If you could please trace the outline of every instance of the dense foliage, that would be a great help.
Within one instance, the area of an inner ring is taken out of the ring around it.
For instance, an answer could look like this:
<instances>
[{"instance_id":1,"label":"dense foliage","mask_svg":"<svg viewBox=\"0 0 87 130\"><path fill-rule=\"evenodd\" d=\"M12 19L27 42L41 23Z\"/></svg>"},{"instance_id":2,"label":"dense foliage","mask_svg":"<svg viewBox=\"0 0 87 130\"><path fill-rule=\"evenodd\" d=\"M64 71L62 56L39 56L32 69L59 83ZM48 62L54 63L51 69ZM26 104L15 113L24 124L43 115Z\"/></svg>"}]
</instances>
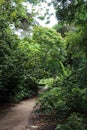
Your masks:
<instances>
[{"instance_id":1,"label":"dense foliage","mask_svg":"<svg viewBox=\"0 0 87 130\"><path fill-rule=\"evenodd\" d=\"M62 69L62 65L61 65L64 60L64 56L66 55L65 47L65 43L66 44L64 40L59 33L58 34L55 30L46 28L39 27L35 27L33 34L33 38L35 41L39 46L40 62L40 63L42 70L45 70L43 71L47 72L47 76L49 77L53 77L54 78L59 74L61 73ZM45 77L41 77L44 78L46 78L46 74Z\"/></svg>"},{"instance_id":2,"label":"dense foliage","mask_svg":"<svg viewBox=\"0 0 87 130\"><path fill-rule=\"evenodd\" d=\"M42 79L50 76L55 78L57 74L61 72L62 71L61 66L63 65L61 65L64 60L65 50L64 51L65 43L65 42L61 35L52 29L44 28L35 26L33 29L33 32L30 33L29 37L25 37L21 40L15 33L15 31L18 30L22 29L27 31L31 31L29 29L33 22L33 16L31 13L27 12L26 8L24 7L22 1L17 2L16 0L10 1L8 2L4 0L0 2L1 13L0 22L0 30L1 28L0 39L1 42L0 47L0 94L0 98L1 100L14 101L18 101L24 99L22 98L30 97L34 94L36 94L38 90L38 82Z\"/></svg>"},{"instance_id":3,"label":"dense foliage","mask_svg":"<svg viewBox=\"0 0 87 130\"><path fill-rule=\"evenodd\" d=\"M21 100L23 98L31 96L32 94L37 92L37 84L35 79L28 73L25 64L24 66L25 60L25 58L28 62L28 57L26 57L26 49L23 49L23 50L19 47L21 42L17 35L14 34L14 31L21 28L22 29L26 27L25 24L26 22L27 27L27 29L33 21L31 20L33 20L29 13L27 12L25 8L22 4L23 1L22 0L18 1L15 0L11 1L1 0L0 3L0 9L1 13L0 18L0 95L1 99L4 99L8 101L12 100L17 101ZM15 30L12 29L15 28Z\"/></svg>"},{"instance_id":4,"label":"dense foliage","mask_svg":"<svg viewBox=\"0 0 87 130\"><path fill-rule=\"evenodd\" d=\"M56 9L56 15L60 23L52 29L45 28L38 26L34 26L31 30L31 26L33 22L33 14L26 11L28 10L23 5L24 0L10 0L8 1L4 0L0 0L0 9L1 13L0 18L0 100L4 99L8 101L18 101L24 98L30 97L38 92L38 83L42 81L49 86L46 92L42 94L39 100L40 111L44 113L50 114L57 115L58 120L58 124L56 130L87 130L87 22L86 24L87 18L87 12L86 10L87 4L86 0L59 0L53 1L54 5ZM29 32L28 37L21 39L15 34L15 31L22 29ZM30 1L36 4L36 0Z\"/></svg>"},{"instance_id":5,"label":"dense foliage","mask_svg":"<svg viewBox=\"0 0 87 130\"><path fill-rule=\"evenodd\" d=\"M61 0L54 2L57 12L56 14L59 21L59 25L57 26L56 24L55 29L62 34L65 38L67 43L66 46L67 55L65 56L65 60L63 63L63 67L65 74L65 76L62 72L61 75L57 75L57 76L54 82L48 90L43 94L42 95L39 100L40 109L42 112L57 115L58 121L58 125L56 129L59 130L74 130L72 129L79 130L86 130L87 128L87 80L86 82L87 76L87 68L86 70L87 64L87 23L87 19L86 14L87 16L86 8L87 4L86 1L81 0L71 1L64 0L60 1ZM67 28L64 31L64 27L69 27Z\"/></svg>"}]
</instances>

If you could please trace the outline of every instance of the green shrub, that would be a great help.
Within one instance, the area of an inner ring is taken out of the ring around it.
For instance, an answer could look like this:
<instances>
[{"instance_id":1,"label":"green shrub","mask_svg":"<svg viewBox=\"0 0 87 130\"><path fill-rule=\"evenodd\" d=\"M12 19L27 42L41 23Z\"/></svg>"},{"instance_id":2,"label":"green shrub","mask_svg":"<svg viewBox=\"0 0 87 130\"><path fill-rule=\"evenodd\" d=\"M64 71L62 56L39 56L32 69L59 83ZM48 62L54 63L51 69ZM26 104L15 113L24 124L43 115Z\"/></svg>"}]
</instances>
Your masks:
<instances>
[{"instance_id":1,"label":"green shrub","mask_svg":"<svg viewBox=\"0 0 87 130\"><path fill-rule=\"evenodd\" d=\"M43 93L39 99L38 103L40 106L40 110L43 112L50 113L54 113L54 114L59 112L68 111L68 109L66 105L65 95L63 94L65 94L65 90L60 87L58 88L54 88L50 90L48 90L44 95Z\"/></svg>"},{"instance_id":2,"label":"green shrub","mask_svg":"<svg viewBox=\"0 0 87 130\"><path fill-rule=\"evenodd\" d=\"M57 130L86 130L87 128L87 124L85 122L85 118L81 115L77 113L72 113L63 124L59 124L56 129Z\"/></svg>"},{"instance_id":3,"label":"green shrub","mask_svg":"<svg viewBox=\"0 0 87 130\"><path fill-rule=\"evenodd\" d=\"M25 80L24 78L20 80L19 85L18 83L18 87L17 85L14 89L13 88L11 94L10 92L9 100L12 101L19 101L26 98L31 97L37 94L38 92L38 84L35 82L37 81L32 78L29 77L31 76L26 76Z\"/></svg>"},{"instance_id":4,"label":"green shrub","mask_svg":"<svg viewBox=\"0 0 87 130\"><path fill-rule=\"evenodd\" d=\"M67 84L68 87L66 87L66 84L64 87L60 86L60 87L58 86L57 88L57 84L58 84L58 82L56 82L57 83L56 85L55 82L54 82L54 88L47 89L49 90L46 93L42 94L43 95L39 98L40 110L43 112L45 112L49 114L54 113L54 114L58 114L59 119L61 116L61 121L62 121L67 118L67 116L74 112L77 112L82 114L86 114L87 112L87 88L82 88L76 87L76 84L75 87L73 83L70 87L69 85L71 84ZM59 85L63 85L61 81L59 83L60 83ZM57 80L59 81L59 79ZM66 83L68 83L67 81Z\"/></svg>"},{"instance_id":5,"label":"green shrub","mask_svg":"<svg viewBox=\"0 0 87 130\"><path fill-rule=\"evenodd\" d=\"M71 92L68 91L68 96L66 102L67 106L71 108L69 109L73 112L78 112L86 114L87 110L87 88L82 89L78 87L74 87L74 89L73 87Z\"/></svg>"}]
</instances>

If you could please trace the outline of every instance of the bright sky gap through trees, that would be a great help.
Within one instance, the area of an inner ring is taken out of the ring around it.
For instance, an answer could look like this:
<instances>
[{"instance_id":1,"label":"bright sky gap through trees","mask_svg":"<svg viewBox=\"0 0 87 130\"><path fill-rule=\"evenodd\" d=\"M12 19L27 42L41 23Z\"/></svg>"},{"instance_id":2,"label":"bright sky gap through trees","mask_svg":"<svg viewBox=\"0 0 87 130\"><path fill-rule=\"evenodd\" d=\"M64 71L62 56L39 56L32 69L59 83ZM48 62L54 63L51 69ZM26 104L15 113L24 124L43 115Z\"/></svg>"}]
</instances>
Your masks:
<instances>
[{"instance_id":1,"label":"bright sky gap through trees","mask_svg":"<svg viewBox=\"0 0 87 130\"><path fill-rule=\"evenodd\" d=\"M25 7L26 6L29 12L30 10L31 12L32 8L33 8L37 14L39 11L39 15L43 16L44 17L46 10L50 10L49 11L48 13L50 12L51 16L50 14L50 18L49 15L49 13L48 15L48 16L45 16L47 17L42 20L39 19L38 16L35 16L35 19L41 26L46 27L50 27L50 28L56 24L57 22L56 15L55 17L55 12L53 4L52 3L49 7L48 4L48 3L52 1L50 0L46 1L48 2L43 2L42 4L42 2L39 4L33 7L33 5L32 5L28 2L23 3ZM49 23L47 24L46 24L48 17L49 19Z\"/></svg>"},{"instance_id":2,"label":"bright sky gap through trees","mask_svg":"<svg viewBox=\"0 0 87 130\"><path fill-rule=\"evenodd\" d=\"M34 14L34 19L38 25L39 24L41 26L51 28L56 24L58 23L58 19L57 21L55 11L53 4L52 3L49 7L49 3L51 3L51 0L46 1L48 2L40 2L39 4L35 5L32 4L27 1L28 2L23 2L23 4L27 10L28 12L32 13L33 10L34 12L35 16ZM17 29L15 33L20 36L22 37L27 34L26 31L21 30L23 29L18 29L18 31ZM46 11L48 11L47 13L46 15Z\"/></svg>"}]
</instances>

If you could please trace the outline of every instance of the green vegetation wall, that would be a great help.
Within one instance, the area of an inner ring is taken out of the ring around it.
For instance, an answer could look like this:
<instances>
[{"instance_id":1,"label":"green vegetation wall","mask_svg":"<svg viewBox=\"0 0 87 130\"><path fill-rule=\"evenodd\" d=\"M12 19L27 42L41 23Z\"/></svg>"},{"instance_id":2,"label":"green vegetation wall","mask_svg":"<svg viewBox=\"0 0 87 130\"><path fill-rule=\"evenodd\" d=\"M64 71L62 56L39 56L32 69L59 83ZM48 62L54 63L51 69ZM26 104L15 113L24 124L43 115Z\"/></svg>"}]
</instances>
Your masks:
<instances>
[{"instance_id":1,"label":"green vegetation wall","mask_svg":"<svg viewBox=\"0 0 87 130\"><path fill-rule=\"evenodd\" d=\"M41 112L46 113L51 115L49 116L55 115L57 122L58 120L58 125L56 129L57 130L86 130L87 128L87 21L87 10L86 12L87 5L87 1L83 0L73 0L75 1L69 0L70 1L64 0L56 0L58 1L53 1L56 9L56 15L60 24L60 25L64 25L61 27L68 27L68 31L64 30L63 34L62 32L58 27L57 29L55 25L56 30L61 32L65 38L66 42L66 50L67 54L65 57L64 64L63 68L66 73L65 76L61 71L61 75L57 75L57 77L53 85L47 90L45 94L44 94L40 97L39 102Z\"/></svg>"},{"instance_id":2,"label":"green vegetation wall","mask_svg":"<svg viewBox=\"0 0 87 130\"><path fill-rule=\"evenodd\" d=\"M26 58L28 62L28 57L26 57L26 52L24 48L23 52L19 47L19 45L21 41L18 37L18 36L14 34L14 32L17 29L23 29L26 22L28 28L33 21L32 22L32 17L30 17L30 13L26 12L26 10L22 3L23 2L25 1L19 0L21 1L12 0L14 1L8 0L10 1L2 0L0 2L0 40L0 98L3 102L4 99L8 101L12 100L17 101L21 100L23 98L33 96L31 95L37 92L37 85L36 81L28 72L25 65L24 66L25 60ZM12 27L13 27L16 29L13 31Z\"/></svg>"}]
</instances>

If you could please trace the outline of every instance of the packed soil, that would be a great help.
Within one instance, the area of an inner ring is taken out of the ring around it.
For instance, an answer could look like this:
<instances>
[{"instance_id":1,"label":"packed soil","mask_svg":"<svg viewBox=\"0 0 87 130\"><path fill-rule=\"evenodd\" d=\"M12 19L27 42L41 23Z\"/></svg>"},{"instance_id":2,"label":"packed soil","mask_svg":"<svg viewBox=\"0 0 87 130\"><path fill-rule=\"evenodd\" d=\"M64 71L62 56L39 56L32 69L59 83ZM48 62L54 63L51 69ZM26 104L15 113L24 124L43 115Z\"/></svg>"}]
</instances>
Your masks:
<instances>
[{"instance_id":1,"label":"packed soil","mask_svg":"<svg viewBox=\"0 0 87 130\"><path fill-rule=\"evenodd\" d=\"M34 98L28 99L20 102L17 104L6 104L8 103L2 104L1 102L0 107L0 130L55 130L55 129L57 122L55 119L58 119L55 116L49 115L44 114L36 112L37 108L33 106L36 106L36 103L37 97ZM42 91L42 90L38 92L40 93L44 91Z\"/></svg>"},{"instance_id":2,"label":"packed soil","mask_svg":"<svg viewBox=\"0 0 87 130\"><path fill-rule=\"evenodd\" d=\"M55 118L56 117L54 117L36 112L36 108L34 107L36 104L36 99L38 98L33 98L31 99L25 100L20 102L17 104L0 104L0 130L55 130L56 123Z\"/></svg>"},{"instance_id":3,"label":"packed soil","mask_svg":"<svg viewBox=\"0 0 87 130\"><path fill-rule=\"evenodd\" d=\"M21 101L20 103L16 104L0 104L0 130L27 130L28 128L27 129L29 117L30 116L34 106L35 106L36 102L36 98L32 98L32 99Z\"/></svg>"}]
</instances>

